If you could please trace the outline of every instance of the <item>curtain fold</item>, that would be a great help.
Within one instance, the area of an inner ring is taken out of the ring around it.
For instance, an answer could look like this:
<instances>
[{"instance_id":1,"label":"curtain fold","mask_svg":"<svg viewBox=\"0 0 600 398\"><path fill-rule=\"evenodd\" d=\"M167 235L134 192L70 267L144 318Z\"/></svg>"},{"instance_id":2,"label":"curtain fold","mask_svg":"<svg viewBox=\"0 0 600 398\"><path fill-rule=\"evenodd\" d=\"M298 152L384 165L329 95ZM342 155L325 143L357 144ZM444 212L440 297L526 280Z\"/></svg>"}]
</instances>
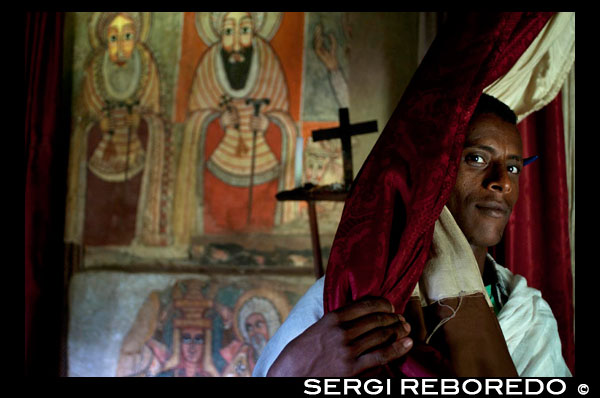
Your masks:
<instances>
[{"instance_id":1,"label":"curtain fold","mask_svg":"<svg viewBox=\"0 0 600 398\"><path fill-rule=\"evenodd\" d=\"M576 266L575 255L575 156L575 67L574 64L562 88L562 99L563 121L565 140L565 153L567 182L567 186L569 194L569 232L571 252L571 267L573 282L573 307L576 305L575 298L576 294L575 285L576 273L575 268ZM573 334L575 335L575 313L574 316Z\"/></svg>"},{"instance_id":2,"label":"curtain fold","mask_svg":"<svg viewBox=\"0 0 600 398\"><path fill-rule=\"evenodd\" d=\"M68 131L61 131L61 108L64 13L25 12L25 52L24 56L25 110L25 154L25 192L25 229L25 373L30 374L41 372L54 375L58 372L62 301L63 277L63 251L62 234L64 222L64 203L66 172L66 162L68 150Z\"/></svg>"},{"instance_id":3,"label":"curtain fold","mask_svg":"<svg viewBox=\"0 0 600 398\"><path fill-rule=\"evenodd\" d=\"M527 49L507 73L489 86L485 88L484 92L497 98L509 106L516 114L519 122L531 113L541 109L556 97L573 66L575 55L575 12L561 12L554 15Z\"/></svg>"}]
</instances>

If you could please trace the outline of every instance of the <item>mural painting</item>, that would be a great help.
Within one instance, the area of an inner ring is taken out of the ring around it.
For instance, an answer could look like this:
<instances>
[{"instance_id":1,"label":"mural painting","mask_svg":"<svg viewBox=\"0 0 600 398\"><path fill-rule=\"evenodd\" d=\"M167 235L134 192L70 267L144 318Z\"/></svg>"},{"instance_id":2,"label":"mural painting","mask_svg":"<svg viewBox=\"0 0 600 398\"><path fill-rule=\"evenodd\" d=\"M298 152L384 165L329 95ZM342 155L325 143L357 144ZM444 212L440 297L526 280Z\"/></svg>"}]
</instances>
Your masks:
<instances>
[{"instance_id":1,"label":"mural painting","mask_svg":"<svg viewBox=\"0 0 600 398\"><path fill-rule=\"evenodd\" d=\"M258 358L266 344L287 316L291 307L300 296L299 289L259 282L225 283L216 280L206 281L195 279L178 280L173 286L161 291L152 291L140 309L136 319L123 341L116 376L189 377L201 377L216 376L239 377L250 376Z\"/></svg>"},{"instance_id":2,"label":"mural painting","mask_svg":"<svg viewBox=\"0 0 600 398\"><path fill-rule=\"evenodd\" d=\"M169 244L168 234L170 209L168 198L173 169L170 143L160 101L160 74L151 50L145 43L151 28L151 13L116 13L93 13L88 24L88 34L91 51L85 66L83 82L75 105L69 173L65 240L89 246L164 246Z\"/></svg>"},{"instance_id":3,"label":"mural painting","mask_svg":"<svg viewBox=\"0 0 600 398\"><path fill-rule=\"evenodd\" d=\"M301 202L277 202L274 194L309 182L322 185L343 181L340 143L333 141L312 143L310 131L338 125L337 109L347 102L347 65L342 13L313 13L225 12L146 13L130 12L87 12L74 14L73 102L65 242L82 247L82 259L73 277L76 293L70 295L69 372L75 376L250 376L260 352L300 297L314 281L312 274L312 250L306 210ZM210 270L220 268L278 268L285 282L274 283L251 272L242 278L213 275ZM320 231L333 236L344 204L323 202L318 204ZM144 265L144 272L121 272L131 265ZM201 264L204 275L188 276L191 268ZM285 268L305 268L307 273L285 274ZM110 272L85 272L110 265ZM325 259L330 247L323 245ZM186 277L177 267L184 265Z\"/></svg>"},{"instance_id":4,"label":"mural painting","mask_svg":"<svg viewBox=\"0 0 600 398\"><path fill-rule=\"evenodd\" d=\"M197 13L198 33L209 47L200 60L192 86L188 106L188 119L185 125L175 200L176 217L173 222L177 241L186 242L192 234L213 234L239 232L269 231L276 223L281 223L294 216L277 202L275 196L277 191L294 187L294 158L297 133L295 122L290 115L287 82L278 57L267 41L276 33L281 17L280 13Z\"/></svg>"},{"instance_id":5,"label":"mural painting","mask_svg":"<svg viewBox=\"0 0 600 398\"><path fill-rule=\"evenodd\" d=\"M238 12L199 12L193 14L194 31L184 31L184 37L192 36L201 42L184 42L184 46L203 49L198 55L192 77L180 76L179 102L187 108L184 124L174 203L174 231L176 243L189 248L191 257L204 264L238 264L243 258L247 265L278 265L309 266L312 257L305 211L298 202L279 202L274 198L277 192L294 188L302 183L303 142L300 132L301 121L304 13ZM190 58L181 61L189 64Z\"/></svg>"},{"instance_id":6,"label":"mural painting","mask_svg":"<svg viewBox=\"0 0 600 398\"><path fill-rule=\"evenodd\" d=\"M244 265L309 265L311 253L307 215L303 202L277 202L275 193L309 183L322 185L342 182L341 149L338 140L312 143L311 130L338 125L337 109L348 106L348 26L346 13L214 12L168 13L96 12L76 13L73 125L69 172L65 241L85 247L84 266L192 259L206 265L222 264L237 265L242 257L251 261ZM320 202L317 209L322 233L334 234L343 204ZM268 249L256 248L256 241L268 242ZM289 253L276 252L281 248L288 248Z\"/></svg>"},{"instance_id":7,"label":"mural painting","mask_svg":"<svg viewBox=\"0 0 600 398\"><path fill-rule=\"evenodd\" d=\"M350 101L348 88L351 29L348 13L312 12L306 14L305 34L307 43L304 53L303 105L302 114L303 124L302 133L304 141L303 158L303 183L310 183L316 185L329 185L342 188L344 178L341 148L341 141L335 140L312 142L312 130L339 126L338 114L339 108L350 108ZM315 202L320 232L332 236L337 228L343 208L343 202ZM303 222L308 222L305 209L300 215ZM356 147L357 143L352 138L352 147ZM323 258L327 258L326 252Z\"/></svg>"}]
</instances>

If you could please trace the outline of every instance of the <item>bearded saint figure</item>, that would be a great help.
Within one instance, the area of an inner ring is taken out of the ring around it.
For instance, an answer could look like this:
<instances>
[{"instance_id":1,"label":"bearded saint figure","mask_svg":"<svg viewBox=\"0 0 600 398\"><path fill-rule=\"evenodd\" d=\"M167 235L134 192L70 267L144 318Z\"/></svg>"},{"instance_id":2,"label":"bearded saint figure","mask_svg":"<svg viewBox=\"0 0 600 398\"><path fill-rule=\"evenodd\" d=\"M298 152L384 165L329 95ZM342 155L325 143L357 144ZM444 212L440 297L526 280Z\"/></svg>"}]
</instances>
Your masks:
<instances>
[{"instance_id":1,"label":"bearded saint figure","mask_svg":"<svg viewBox=\"0 0 600 398\"><path fill-rule=\"evenodd\" d=\"M287 83L279 60L268 42L279 26L280 13L215 12L209 13L197 13L197 28L202 39L211 46L201 57L192 86L176 184L173 225L176 242L187 245L192 235L239 232L270 231L272 227L296 217L296 204L276 202L275 195L278 191L292 188L294 184L294 159L297 130L295 123L288 111L289 106Z\"/></svg>"},{"instance_id":2,"label":"bearded saint figure","mask_svg":"<svg viewBox=\"0 0 600 398\"><path fill-rule=\"evenodd\" d=\"M132 245L163 246L167 244L167 218L166 183L170 168L165 139L165 128L161 113L159 97L159 73L151 52L144 43L150 27L150 13L109 12L92 14L89 25L89 38L94 50L86 66L80 99L77 104L70 158L65 241L92 246L127 246Z\"/></svg>"},{"instance_id":3,"label":"bearded saint figure","mask_svg":"<svg viewBox=\"0 0 600 398\"><path fill-rule=\"evenodd\" d=\"M278 329L290 311L288 303L282 295L272 290L261 288L246 291L237 301L233 316L233 327L236 338L220 350L221 355L228 363L220 374L226 377L247 377L251 376L256 363L268 341Z\"/></svg>"}]
</instances>

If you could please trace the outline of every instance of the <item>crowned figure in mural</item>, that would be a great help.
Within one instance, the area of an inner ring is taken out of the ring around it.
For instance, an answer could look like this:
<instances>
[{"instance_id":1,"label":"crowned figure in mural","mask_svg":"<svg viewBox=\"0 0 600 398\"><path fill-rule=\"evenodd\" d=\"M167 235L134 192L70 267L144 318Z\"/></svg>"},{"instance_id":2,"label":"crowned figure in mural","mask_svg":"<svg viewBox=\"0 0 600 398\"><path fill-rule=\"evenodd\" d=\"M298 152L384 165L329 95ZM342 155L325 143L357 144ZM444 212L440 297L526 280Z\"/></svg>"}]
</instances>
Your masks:
<instances>
[{"instance_id":1,"label":"crowned figure in mural","mask_svg":"<svg viewBox=\"0 0 600 398\"><path fill-rule=\"evenodd\" d=\"M177 313L173 321L173 334L171 351L172 355L165 363L164 367L157 377L207 377L219 375L212 361L211 351L212 347L212 320L207 316L213 305L212 300L207 299L202 292L202 282L195 280L188 280L185 285L185 292L181 289L174 289L173 306Z\"/></svg>"},{"instance_id":2,"label":"crowned figure in mural","mask_svg":"<svg viewBox=\"0 0 600 398\"><path fill-rule=\"evenodd\" d=\"M212 320L210 316L214 302L203 293L203 282L192 279L177 282L168 292L167 302L161 304L158 292L152 292L141 308L129 332L123 340L117 370L117 376L176 377L205 377L218 376L219 374L212 361Z\"/></svg>"},{"instance_id":3,"label":"crowned figure in mural","mask_svg":"<svg viewBox=\"0 0 600 398\"><path fill-rule=\"evenodd\" d=\"M201 39L210 46L202 56L197 67L190 94L187 120L185 125L176 185L173 227L177 243L188 244L192 235L266 231L296 216L294 203L278 203L275 198L276 192L294 187L294 161L297 127L288 110L289 106L288 89L284 72L278 58L269 43L280 25L281 13L250 12L210 12L196 14L196 26Z\"/></svg>"},{"instance_id":4,"label":"crowned figure in mural","mask_svg":"<svg viewBox=\"0 0 600 398\"><path fill-rule=\"evenodd\" d=\"M135 245L158 246L167 245L168 204L165 200L170 158L165 147L165 123L161 117L159 73L151 52L144 42L150 30L150 13L103 12L92 14L89 24L89 39L93 50L86 65L80 96L76 106L70 158L65 241L92 246L124 246Z\"/></svg>"},{"instance_id":5,"label":"crowned figure in mural","mask_svg":"<svg viewBox=\"0 0 600 398\"><path fill-rule=\"evenodd\" d=\"M232 324L236 338L218 352L228 362L220 375L229 377L244 377L251 376L255 365L267 342L277 330L290 311L287 300L275 291L263 288L258 288L246 292L239 298L233 311Z\"/></svg>"}]
</instances>

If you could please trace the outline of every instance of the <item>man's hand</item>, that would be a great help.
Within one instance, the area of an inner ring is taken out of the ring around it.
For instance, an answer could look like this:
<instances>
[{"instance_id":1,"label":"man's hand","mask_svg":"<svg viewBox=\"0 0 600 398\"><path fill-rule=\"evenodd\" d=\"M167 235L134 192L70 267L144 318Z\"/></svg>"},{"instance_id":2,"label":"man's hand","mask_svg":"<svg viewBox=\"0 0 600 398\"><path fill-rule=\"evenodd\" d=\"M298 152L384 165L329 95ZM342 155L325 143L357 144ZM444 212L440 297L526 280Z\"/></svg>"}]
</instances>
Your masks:
<instances>
[{"instance_id":1,"label":"man's hand","mask_svg":"<svg viewBox=\"0 0 600 398\"><path fill-rule=\"evenodd\" d=\"M221 124L224 129L232 128L239 129L239 115L237 109L234 107L229 107L222 113L221 118Z\"/></svg>"},{"instance_id":2,"label":"man's hand","mask_svg":"<svg viewBox=\"0 0 600 398\"><path fill-rule=\"evenodd\" d=\"M269 125L269 120L265 115L261 114L257 115L259 116L252 115L250 121L250 129L253 131L264 133L267 129Z\"/></svg>"},{"instance_id":3,"label":"man's hand","mask_svg":"<svg viewBox=\"0 0 600 398\"><path fill-rule=\"evenodd\" d=\"M329 71L335 70L339 68L338 62L336 54L337 41L332 33L329 33L328 37L330 41L330 45L327 49L324 43L323 28L321 24L318 24L315 28L313 43L314 50L318 57Z\"/></svg>"},{"instance_id":4,"label":"man's hand","mask_svg":"<svg viewBox=\"0 0 600 398\"><path fill-rule=\"evenodd\" d=\"M217 311L221 317L223 321L224 327L225 329L229 329L232 327L233 321L233 317L234 315L232 310L228 307L218 302L215 302L215 306Z\"/></svg>"},{"instance_id":5,"label":"man's hand","mask_svg":"<svg viewBox=\"0 0 600 398\"><path fill-rule=\"evenodd\" d=\"M342 377L353 376L371 368L385 364L406 354L412 346L412 339L408 337L411 328L402 315L394 314L392 305L385 298L366 298L355 302L325 315L317 322L288 344L270 368L267 376L291 376Z\"/></svg>"}]
</instances>

